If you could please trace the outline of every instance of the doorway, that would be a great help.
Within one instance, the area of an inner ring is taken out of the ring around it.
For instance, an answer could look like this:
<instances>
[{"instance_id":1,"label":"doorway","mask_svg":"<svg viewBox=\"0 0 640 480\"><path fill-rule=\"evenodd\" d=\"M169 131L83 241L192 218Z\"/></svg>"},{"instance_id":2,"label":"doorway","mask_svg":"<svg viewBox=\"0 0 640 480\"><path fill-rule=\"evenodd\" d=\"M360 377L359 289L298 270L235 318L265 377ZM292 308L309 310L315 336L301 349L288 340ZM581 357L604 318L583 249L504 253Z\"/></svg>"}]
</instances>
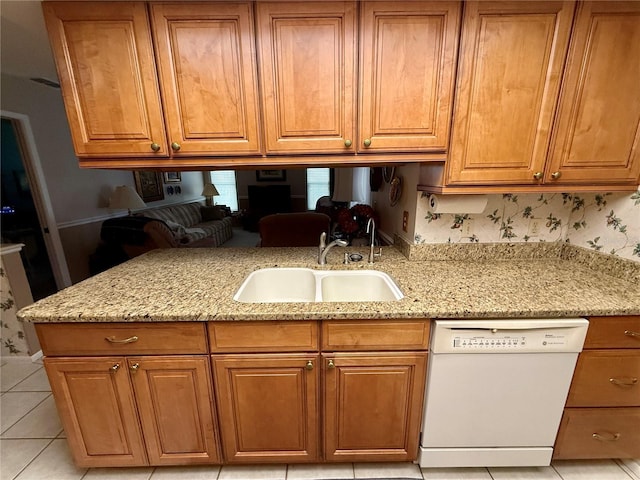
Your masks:
<instances>
[{"instance_id":1,"label":"doorway","mask_svg":"<svg viewBox=\"0 0 640 480\"><path fill-rule=\"evenodd\" d=\"M64 279L64 274L57 280L54 268L57 264L52 262L47 243L50 232L46 222L41 221L42 216L39 210L37 194L42 192L33 188L34 180L29 155L22 129L22 122L15 119L7 118L3 115L1 121L1 131L0 154L2 159L1 166L1 200L0 211L2 243L19 243L24 244L21 254L26 274L34 300L38 300L54 293L68 284Z\"/></svg>"}]
</instances>

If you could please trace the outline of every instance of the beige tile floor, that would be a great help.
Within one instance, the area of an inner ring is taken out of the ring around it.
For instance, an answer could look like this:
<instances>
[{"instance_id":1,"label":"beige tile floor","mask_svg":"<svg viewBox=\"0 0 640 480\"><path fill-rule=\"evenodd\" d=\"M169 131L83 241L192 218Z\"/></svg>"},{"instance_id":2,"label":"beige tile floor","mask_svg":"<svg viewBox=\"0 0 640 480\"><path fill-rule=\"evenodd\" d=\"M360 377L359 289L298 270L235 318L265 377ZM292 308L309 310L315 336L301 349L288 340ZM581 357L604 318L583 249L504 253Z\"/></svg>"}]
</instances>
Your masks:
<instances>
[{"instance_id":1,"label":"beige tile floor","mask_svg":"<svg viewBox=\"0 0 640 480\"><path fill-rule=\"evenodd\" d=\"M640 480L640 461L572 461L554 462L552 466L539 468L509 468L421 469L412 463L392 464L270 465L260 466L151 467L147 468L91 469L77 468L73 465L44 370L40 362L33 363L26 358L1 358L0 363L0 480L117 480L296 480L372 478L387 479L400 477L431 480Z\"/></svg>"}]
</instances>

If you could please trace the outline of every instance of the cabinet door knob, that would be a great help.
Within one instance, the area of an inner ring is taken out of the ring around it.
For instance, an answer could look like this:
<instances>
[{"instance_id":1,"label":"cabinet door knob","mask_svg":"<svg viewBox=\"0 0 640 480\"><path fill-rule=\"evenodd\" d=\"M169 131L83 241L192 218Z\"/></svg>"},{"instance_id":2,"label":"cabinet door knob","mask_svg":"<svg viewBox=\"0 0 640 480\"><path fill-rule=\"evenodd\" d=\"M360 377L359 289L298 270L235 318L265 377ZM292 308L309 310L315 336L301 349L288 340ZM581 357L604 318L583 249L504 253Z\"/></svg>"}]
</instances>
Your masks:
<instances>
[{"instance_id":1,"label":"cabinet door knob","mask_svg":"<svg viewBox=\"0 0 640 480\"><path fill-rule=\"evenodd\" d=\"M345 147L351 147L352 143L352 141L348 139L344 142Z\"/></svg>"},{"instance_id":2,"label":"cabinet door knob","mask_svg":"<svg viewBox=\"0 0 640 480\"><path fill-rule=\"evenodd\" d=\"M601 434L596 432L596 433L591 434L593 438L601 441L615 441L619 440L620 436L620 433L611 433Z\"/></svg>"},{"instance_id":3,"label":"cabinet door knob","mask_svg":"<svg viewBox=\"0 0 640 480\"><path fill-rule=\"evenodd\" d=\"M307 371L308 370L313 370L314 366L314 365L312 360L308 360L305 367Z\"/></svg>"},{"instance_id":4,"label":"cabinet door knob","mask_svg":"<svg viewBox=\"0 0 640 480\"><path fill-rule=\"evenodd\" d=\"M633 386L637 384L638 382L638 378L633 377L633 378L624 379L610 378L609 380L612 384L620 386Z\"/></svg>"},{"instance_id":5,"label":"cabinet door knob","mask_svg":"<svg viewBox=\"0 0 640 480\"><path fill-rule=\"evenodd\" d=\"M120 364L118 363L114 364L110 369L111 371L115 373L120 368Z\"/></svg>"},{"instance_id":6,"label":"cabinet door knob","mask_svg":"<svg viewBox=\"0 0 640 480\"><path fill-rule=\"evenodd\" d=\"M171 148L175 151L179 151L181 147L181 145L180 144L176 142L172 142L171 144Z\"/></svg>"},{"instance_id":7,"label":"cabinet door knob","mask_svg":"<svg viewBox=\"0 0 640 480\"><path fill-rule=\"evenodd\" d=\"M542 179L543 175L543 173L541 172L537 172L533 174L534 179L538 180Z\"/></svg>"},{"instance_id":8,"label":"cabinet door knob","mask_svg":"<svg viewBox=\"0 0 640 480\"><path fill-rule=\"evenodd\" d=\"M160 145L154 142L154 143L151 144L151 149L152 151L157 152L161 149Z\"/></svg>"},{"instance_id":9,"label":"cabinet door knob","mask_svg":"<svg viewBox=\"0 0 640 480\"><path fill-rule=\"evenodd\" d=\"M363 140L365 141L363 142L365 147L369 147L371 144L371 140L367 138L367 139Z\"/></svg>"},{"instance_id":10,"label":"cabinet door knob","mask_svg":"<svg viewBox=\"0 0 640 480\"><path fill-rule=\"evenodd\" d=\"M551 178L555 180L559 179L561 177L561 173L560 171L556 171L551 174Z\"/></svg>"},{"instance_id":11,"label":"cabinet door knob","mask_svg":"<svg viewBox=\"0 0 640 480\"><path fill-rule=\"evenodd\" d=\"M335 365L333 359L329 359L327 367L330 369L334 369L335 367Z\"/></svg>"},{"instance_id":12,"label":"cabinet door knob","mask_svg":"<svg viewBox=\"0 0 640 480\"><path fill-rule=\"evenodd\" d=\"M136 372L137 372L140 366L139 363L135 363L130 366L131 371L135 373Z\"/></svg>"}]
</instances>

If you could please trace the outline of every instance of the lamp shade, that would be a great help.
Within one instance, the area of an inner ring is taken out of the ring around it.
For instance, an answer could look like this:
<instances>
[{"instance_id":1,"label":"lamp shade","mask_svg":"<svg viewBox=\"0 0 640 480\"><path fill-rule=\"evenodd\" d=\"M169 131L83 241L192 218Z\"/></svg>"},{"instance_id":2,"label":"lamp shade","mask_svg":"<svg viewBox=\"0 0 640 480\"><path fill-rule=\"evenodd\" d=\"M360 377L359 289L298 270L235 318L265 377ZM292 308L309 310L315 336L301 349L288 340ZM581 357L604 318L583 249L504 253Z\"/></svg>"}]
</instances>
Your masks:
<instances>
[{"instance_id":1,"label":"lamp shade","mask_svg":"<svg viewBox=\"0 0 640 480\"><path fill-rule=\"evenodd\" d=\"M147 207L145 203L134 189L129 186L117 186L114 191L109 200L109 208L114 209L127 209L131 212L131 209L139 209Z\"/></svg>"},{"instance_id":2,"label":"lamp shade","mask_svg":"<svg viewBox=\"0 0 640 480\"><path fill-rule=\"evenodd\" d=\"M202 195L206 197L215 196L219 196L219 193L216 188L212 183L206 183L203 190Z\"/></svg>"}]
</instances>

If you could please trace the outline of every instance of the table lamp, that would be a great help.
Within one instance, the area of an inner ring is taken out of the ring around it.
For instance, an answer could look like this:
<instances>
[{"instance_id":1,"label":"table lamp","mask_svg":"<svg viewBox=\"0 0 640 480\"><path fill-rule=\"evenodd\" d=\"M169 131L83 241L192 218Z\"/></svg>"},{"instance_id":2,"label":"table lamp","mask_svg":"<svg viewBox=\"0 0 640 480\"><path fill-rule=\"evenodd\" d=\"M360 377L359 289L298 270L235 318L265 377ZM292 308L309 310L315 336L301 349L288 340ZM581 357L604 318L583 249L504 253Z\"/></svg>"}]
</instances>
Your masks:
<instances>
[{"instance_id":1,"label":"table lamp","mask_svg":"<svg viewBox=\"0 0 640 480\"><path fill-rule=\"evenodd\" d=\"M206 183L202 192L202 195L205 196L206 200L206 205L208 206L212 206L213 204L213 197L215 196L219 196L219 193L216 188L212 183Z\"/></svg>"},{"instance_id":2,"label":"table lamp","mask_svg":"<svg viewBox=\"0 0 640 480\"><path fill-rule=\"evenodd\" d=\"M134 189L129 186L117 186L109 199L108 207L111 209L127 209L130 217L132 214L132 209L141 209L146 207L145 203Z\"/></svg>"}]
</instances>

